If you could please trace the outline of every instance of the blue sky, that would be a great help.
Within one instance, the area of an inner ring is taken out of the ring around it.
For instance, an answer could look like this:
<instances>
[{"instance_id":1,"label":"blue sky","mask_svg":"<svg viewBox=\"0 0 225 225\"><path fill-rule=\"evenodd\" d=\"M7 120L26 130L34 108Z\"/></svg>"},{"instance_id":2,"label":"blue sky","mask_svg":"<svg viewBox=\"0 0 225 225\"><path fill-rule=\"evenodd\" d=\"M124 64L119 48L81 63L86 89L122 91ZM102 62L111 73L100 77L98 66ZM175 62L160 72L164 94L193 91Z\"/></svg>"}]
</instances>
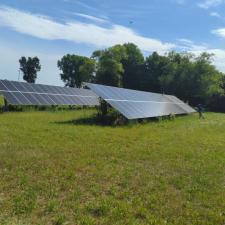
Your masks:
<instances>
[{"instance_id":1,"label":"blue sky","mask_svg":"<svg viewBox=\"0 0 225 225\"><path fill-rule=\"evenodd\" d=\"M0 0L0 79L18 80L18 71L19 67L18 60L22 55L29 56L37 56L41 59L42 69L38 76L38 83L62 85L57 67L57 60L61 58L64 54L71 53L90 56L93 51L97 49L102 49L117 44L132 42L138 45L145 55L149 54L153 51L158 51L161 55L171 50L182 51L188 51L199 55L203 51L215 54L214 59L214 63L220 71L225 72L225 0L122 0L5 0Z\"/></svg>"}]
</instances>

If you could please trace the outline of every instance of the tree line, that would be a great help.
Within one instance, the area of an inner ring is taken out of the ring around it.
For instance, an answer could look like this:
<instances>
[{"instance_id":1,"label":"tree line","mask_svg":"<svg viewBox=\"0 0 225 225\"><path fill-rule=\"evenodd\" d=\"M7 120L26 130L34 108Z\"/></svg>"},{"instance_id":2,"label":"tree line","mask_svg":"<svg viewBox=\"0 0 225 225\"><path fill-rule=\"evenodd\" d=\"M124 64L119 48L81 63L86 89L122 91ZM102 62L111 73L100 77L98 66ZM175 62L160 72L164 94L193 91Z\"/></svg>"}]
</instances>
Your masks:
<instances>
[{"instance_id":1,"label":"tree line","mask_svg":"<svg viewBox=\"0 0 225 225\"><path fill-rule=\"evenodd\" d=\"M205 105L209 110L225 112L225 75L221 72L217 70L213 64L213 55L205 52L197 56L193 54L184 52L180 53L172 51L165 55L161 55L155 52L146 57L137 46L131 43L118 45L102 50L95 51L90 58L84 56L68 54L64 56L58 61L57 65L61 72L60 75L62 81L69 87L82 87L84 82L92 82L106 85L126 88L145 91L169 94L174 95L186 102L194 106L200 103ZM19 60L20 64L20 68L24 75L23 79L29 82L34 83L41 68L40 62L37 57L27 59L23 57Z\"/></svg>"}]
</instances>

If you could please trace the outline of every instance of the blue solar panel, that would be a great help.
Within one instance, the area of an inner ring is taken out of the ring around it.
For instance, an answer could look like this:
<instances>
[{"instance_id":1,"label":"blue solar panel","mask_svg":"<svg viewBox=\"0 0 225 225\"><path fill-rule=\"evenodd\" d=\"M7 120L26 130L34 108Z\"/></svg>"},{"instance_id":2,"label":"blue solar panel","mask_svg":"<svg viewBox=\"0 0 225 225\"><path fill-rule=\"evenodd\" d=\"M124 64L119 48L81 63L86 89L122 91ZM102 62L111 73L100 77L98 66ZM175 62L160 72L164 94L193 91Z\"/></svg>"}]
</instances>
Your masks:
<instances>
[{"instance_id":1,"label":"blue solar panel","mask_svg":"<svg viewBox=\"0 0 225 225\"><path fill-rule=\"evenodd\" d=\"M190 113L195 112L195 110L174 96L167 95L148 92L139 91L120 88L94 84L87 83L87 86L100 97L103 99L127 118L130 119L146 118L164 116L172 114L186 114Z\"/></svg>"},{"instance_id":2,"label":"blue solar panel","mask_svg":"<svg viewBox=\"0 0 225 225\"><path fill-rule=\"evenodd\" d=\"M4 80L0 80L0 93L2 93L8 102L9 104L16 105L81 105L94 106L99 104L98 96L90 90L84 89L61 87L47 85L37 84L32 84L21 82L12 81Z\"/></svg>"}]
</instances>

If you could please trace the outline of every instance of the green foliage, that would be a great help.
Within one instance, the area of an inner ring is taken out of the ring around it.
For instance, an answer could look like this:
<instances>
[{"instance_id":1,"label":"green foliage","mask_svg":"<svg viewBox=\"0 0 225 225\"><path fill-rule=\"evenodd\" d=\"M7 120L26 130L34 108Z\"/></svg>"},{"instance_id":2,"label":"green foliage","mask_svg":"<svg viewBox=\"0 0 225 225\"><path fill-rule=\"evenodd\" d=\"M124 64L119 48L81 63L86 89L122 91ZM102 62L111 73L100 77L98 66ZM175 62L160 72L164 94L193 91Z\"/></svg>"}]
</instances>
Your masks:
<instances>
[{"instance_id":1,"label":"green foliage","mask_svg":"<svg viewBox=\"0 0 225 225\"><path fill-rule=\"evenodd\" d=\"M141 89L148 91L158 92L175 95L178 97L195 105L201 102L206 104L210 102L210 98L214 95L219 94L224 94L224 89L222 88L223 80L223 74L217 71L211 63L211 59L212 55L203 52L200 56L196 57L194 55L186 53L179 53L171 52L165 56L160 56L156 52L146 58L145 65L145 73L141 75L144 77L141 80Z\"/></svg>"},{"instance_id":2,"label":"green foliage","mask_svg":"<svg viewBox=\"0 0 225 225\"><path fill-rule=\"evenodd\" d=\"M142 72L144 61L144 57L140 49L135 45L131 43L129 43L123 45L125 49L126 53L126 56L121 59L121 62L123 66L124 72L122 76L122 83L124 88L135 89L137 90L140 89L140 78L143 71Z\"/></svg>"},{"instance_id":3,"label":"green foliage","mask_svg":"<svg viewBox=\"0 0 225 225\"><path fill-rule=\"evenodd\" d=\"M106 85L115 86L121 86L122 84L122 74L124 71L123 67L121 63L121 58L125 56L125 51L124 47L120 45L117 45L113 47L105 50L99 51L97 51L92 54L92 58L93 58L98 61L97 62L97 68L95 82Z\"/></svg>"},{"instance_id":4,"label":"green foliage","mask_svg":"<svg viewBox=\"0 0 225 225\"><path fill-rule=\"evenodd\" d=\"M96 122L103 125L122 125L127 124L127 119L117 111L113 108L105 101L101 99L100 100L100 106L98 108L98 112L96 116Z\"/></svg>"},{"instance_id":5,"label":"green foliage","mask_svg":"<svg viewBox=\"0 0 225 225\"><path fill-rule=\"evenodd\" d=\"M95 61L87 57L67 54L62 59L58 61L58 65L59 69L63 72L60 75L63 82L65 82L66 86L72 87L76 87L80 88L81 87L83 82L91 81L93 78L93 76L95 68Z\"/></svg>"},{"instance_id":6,"label":"green foliage","mask_svg":"<svg viewBox=\"0 0 225 225\"><path fill-rule=\"evenodd\" d=\"M206 53L202 53L199 57L196 58L194 70L198 86L198 95L202 97L210 97L214 94L223 94L224 92L221 87L222 87L223 83L222 84L223 78L223 74L217 71L213 65L211 65L211 59L212 55Z\"/></svg>"},{"instance_id":7,"label":"green foliage","mask_svg":"<svg viewBox=\"0 0 225 225\"><path fill-rule=\"evenodd\" d=\"M206 113L206 120L199 120L197 115L178 117L173 121L165 120L119 127L102 126L91 123L76 123L71 121L80 121L85 118L92 118L95 114L96 110L79 110L75 111L39 112L4 113L0 115L0 224L10 225L63 224L105 224L109 225L122 224L163 225L167 224L176 225L201 225L224 224L225 218L225 191L224 187L225 167L225 143L224 139L225 121L225 114Z\"/></svg>"},{"instance_id":8,"label":"green foliage","mask_svg":"<svg viewBox=\"0 0 225 225\"><path fill-rule=\"evenodd\" d=\"M23 56L20 60L19 58L20 68L21 72L22 70L23 75L23 79L29 83L35 83L35 82L37 78L37 71L38 73L41 69L41 67L40 62L38 57L29 57L27 58Z\"/></svg>"},{"instance_id":9,"label":"green foliage","mask_svg":"<svg viewBox=\"0 0 225 225\"><path fill-rule=\"evenodd\" d=\"M156 92L160 92L160 93L164 92L165 84L166 79L168 84L169 77L171 79L169 76L168 72L170 69L169 61L167 57L165 56L160 56L158 53L154 52L153 54L146 58L144 68L144 72L142 75L142 80L141 78L139 82L140 82L141 90Z\"/></svg>"},{"instance_id":10,"label":"green foliage","mask_svg":"<svg viewBox=\"0 0 225 225\"><path fill-rule=\"evenodd\" d=\"M137 46L131 43L121 45L116 45L110 48L100 51L95 51L92 56L92 58L96 59L97 63L96 82L102 84L120 87L138 89L139 87L137 86L139 78L141 65L144 63L144 58L140 50Z\"/></svg>"}]
</instances>

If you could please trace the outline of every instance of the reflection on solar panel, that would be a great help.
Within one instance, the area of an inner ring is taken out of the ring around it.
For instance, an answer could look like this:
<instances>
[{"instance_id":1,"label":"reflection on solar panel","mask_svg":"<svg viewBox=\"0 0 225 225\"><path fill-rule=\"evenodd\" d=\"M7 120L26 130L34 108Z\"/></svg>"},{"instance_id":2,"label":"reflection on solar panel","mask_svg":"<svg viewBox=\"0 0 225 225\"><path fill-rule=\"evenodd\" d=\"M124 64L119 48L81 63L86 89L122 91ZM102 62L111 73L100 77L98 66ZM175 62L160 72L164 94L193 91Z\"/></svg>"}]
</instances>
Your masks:
<instances>
[{"instance_id":1,"label":"reflection on solar panel","mask_svg":"<svg viewBox=\"0 0 225 225\"><path fill-rule=\"evenodd\" d=\"M86 85L94 92L122 114L128 119L146 118L164 116L172 114L187 114L195 112L195 110L174 96L153 93L126 89L107 86L87 83Z\"/></svg>"},{"instance_id":2,"label":"reflection on solar panel","mask_svg":"<svg viewBox=\"0 0 225 225\"><path fill-rule=\"evenodd\" d=\"M94 106L99 104L98 96L90 90L85 89L71 88L53 86L37 84L30 84L22 82L9 81L5 80L0 80L0 93L2 93L9 104L14 105L79 105Z\"/></svg>"}]
</instances>

